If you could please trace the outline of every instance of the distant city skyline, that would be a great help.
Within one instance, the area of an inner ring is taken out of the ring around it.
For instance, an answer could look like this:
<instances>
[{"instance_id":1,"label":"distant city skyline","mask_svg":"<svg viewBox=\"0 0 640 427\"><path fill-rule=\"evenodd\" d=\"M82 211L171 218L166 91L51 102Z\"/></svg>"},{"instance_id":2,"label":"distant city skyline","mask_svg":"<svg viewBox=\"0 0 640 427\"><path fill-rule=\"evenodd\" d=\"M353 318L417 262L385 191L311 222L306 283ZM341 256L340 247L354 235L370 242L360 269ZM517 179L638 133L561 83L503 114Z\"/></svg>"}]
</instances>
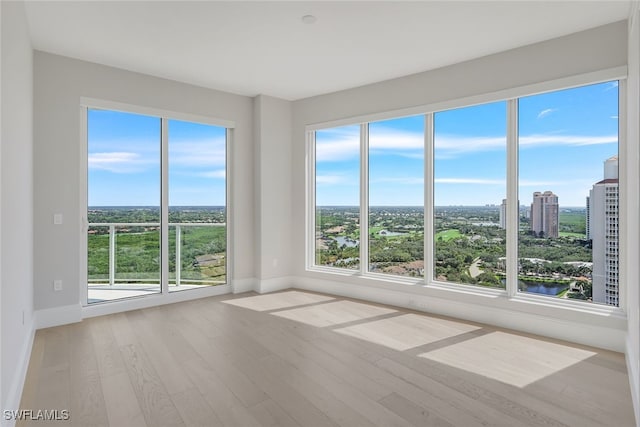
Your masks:
<instances>
[{"instance_id":1,"label":"distant city skyline","mask_svg":"<svg viewBox=\"0 0 640 427\"><path fill-rule=\"evenodd\" d=\"M552 191L558 195L560 207L584 207L584 201L593 183L599 179L605 159L618 154L618 95L617 82L609 82L520 98L519 103L519 198L523 204L536 191ZM506 101L487 104L435 113L435 128L435 206L470 206L499 205L506 196ZM424 198L424 115L372 123L370 127L369 174L369 198L371 206L421 206ZM359 205L359 125L316 131L316 205Z\"/></svg>"}]
</instances>

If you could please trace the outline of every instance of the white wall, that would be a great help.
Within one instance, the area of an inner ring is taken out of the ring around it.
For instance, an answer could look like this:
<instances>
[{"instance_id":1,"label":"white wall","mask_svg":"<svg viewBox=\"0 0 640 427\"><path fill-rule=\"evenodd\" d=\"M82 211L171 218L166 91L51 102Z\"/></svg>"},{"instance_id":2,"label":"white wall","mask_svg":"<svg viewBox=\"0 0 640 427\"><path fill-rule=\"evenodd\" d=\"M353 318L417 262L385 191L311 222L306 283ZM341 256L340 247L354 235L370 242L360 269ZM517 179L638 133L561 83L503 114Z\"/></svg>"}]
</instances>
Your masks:
<instances>
[{"instance_id":1,"label":"white wall","mask_svg":"<svg viewBox=\"0 0 640 427\"><path fill-rule=\"evenodd\" d=\"M254 98L255 186L256 277L258 284L257 290L263 292L288 287L290 283L287 277L290 273L290 265L292 245L291 236L291 147L292 102L261 95Z\"/></svg>"},{"instance_id":2,"label":"white wall","mask_svg":"<svg viewBox=\"0 0 640 427\"><path fill-rule=\"evenodd\" d=\"M627 250L620 253L631 255L627 259L627 291L626 298L629 306L628 319L628 333L626 349L627 365L633 399L637 425L640 426L640 291L639 287L640 265L638 258L640 254L640 245L638 239L632 239ZM627 155L629 167L638 170L640 166L640 36L640 11L636 2L635 9L630 17L629 23L627 101ZM640 205L636 203L626 205L626 213L632 220L628 222L626 231L631 235L636 236L640 227ZM638 192L640 183L627 180L627 185L633 186L632 191Z\"/></svg>"},{"instance_id":3,"label":"white wall","mask_svg":"<svg viewBox=\"0 0 640 427\"><path fill-rule=\"evenodd\" d=\"M79 244L81 236L80 201L81 178L80 173L80 97L86 97L234 121L236 125L232 149L231 181L234 216L232 225L233 245L232 260L240 260L233 263L232 281L254 278L254 222L252 104L251 98L221 92L36 51L34 59L34 89L35 93L34 128L35 240L34 297L35 310L41 310L78 305L80 300L79 290L80 262ZM54 293L52 283L55 278L63 280L63 290ZM53 213L63 213L63 224L53 226Z\"/></svg>"},{"instance_id":4,"label":"white wall","mask_svg":"<svg viewBox=\"0 0 640 427\"><path fill-rule=\"evenodd\" d=\"M1 104L0 187L0 223L1 243L0 247L1 331L0 353L1 365L0 403L3 409L17 409L32 340L33 288L33 209L32 150L33 146L32 125L33 106L32 53L23 2L0 2L1 18Z\"/></svg>"},{"instance_id":5,"label":"white wall","mask_svg":"<svg viewBox=\"0 0 640 427\"><path fill-rule=\"evenodd\" d=\"M440 103L498 92L606 69L627 66L627 22L623 21L617 23L431 71L339 92L297 101L293 104L293 195L293 273L297 286L314 290L325 290L360 298L393 301L398 305L485 322L583 343L624 351L626 336L626 319L621 316L606 316L515 301L490 295L482 296L461 289L456 291L405 285L388 280L377 280L351 275L338 275L305 270L305 195L306 185L305 166L305 125L320 123Z\"/></svg>"}]
</instances>

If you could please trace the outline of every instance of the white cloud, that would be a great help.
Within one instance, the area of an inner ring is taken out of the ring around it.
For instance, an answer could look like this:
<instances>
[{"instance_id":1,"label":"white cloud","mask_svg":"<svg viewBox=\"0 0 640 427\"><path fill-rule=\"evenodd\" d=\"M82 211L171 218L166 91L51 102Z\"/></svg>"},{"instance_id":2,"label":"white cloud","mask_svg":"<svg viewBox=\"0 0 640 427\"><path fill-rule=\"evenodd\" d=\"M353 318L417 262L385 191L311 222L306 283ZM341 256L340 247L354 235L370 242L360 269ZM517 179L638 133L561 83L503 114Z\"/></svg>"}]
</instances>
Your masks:
<instances>
[{"instance_id":1,"label":"white cloud","mask_svg":"<svg viewBox=\"0 0 640 427\"><path fill-rule=\"evenodd\" d=\"M388 155L395 155L415 159L424 158L424 138L422 133L378 128L370 136L370 151L377 154ZM436 158L441 159L455 158L463 154L480 152L497 151L506 151L506 136L482 136L478 137L442 134L436 134L434 144ZM360 150L360 141L358 129L350 130L335 130L323 131L323 137L318 139L316 145L316 161L320 162L353 160L358 158ZM520 136L519 141L520 148L526 148L548 146L581 146L618 143L617 135L603 135L599 136L585 135L534 134ZM544 110L541 114L547 111L554 110Z\"/></svg>"},{"instance_id":2,"label":"white cloud","mask_svg":"<svg viewBox=\"0 0 640 427\"><path fill-rule=\"evenodd\" d=\"M554 145L577 146L584 146L617 143L618 139L617 135L592 136L586 135L531 135L519 137L519 142L520 146L533 146Z\"/></svg>"},{"instance_id":3,"label":"white cloud","mask_svg":"<svg viewBox=\"0 0 640 427\"><path fill-rule=\"evenodd\" d=\"M424 151L420 151L422 152L410 153L394 153L401 157L412 159L424 159Z\"/></svg>"},{"instance_id":4,"label":"white cloud","mask_svg":"<svg viewBox=\"0 0 640 427\"><path fill-rule=\"evenodd\" d=\"M197 175L206 178L222 179L226 178L226 171L223 169L219 170L215 170L206 172L203 172Z\"/></svg>"},{"instance_id":5,"label":"white cloud","mask_svg":"<svg viewBox=\"0 0 640 427\"><path fill-rule=\"evenodd\" d=\"M460 154L466 153L492 151L506 150L506 136L494 137L482 137L462 136L435 134L435 144L436 158L450 158Z\"/></svg>"},{"instance_id":6,"label":"white cloud","mask_svg":"<svg viewBox=\"0 0 640 427\"><path fill-rule=\"evenodd\" d=\"M506 151L506 137L474 137L443 135L435 135L435 153L437 159L454 158L463 154L479 152L496 151ZM572 135L536 135L520 136L518 145L522 148L529 148L547 146L582 146L617 143L618 139L617 135L594 136Z\"/></svg>"},{"instance_id":7,"label":"white cloud","mask_svg":"<svg viewBox=\"0 0 640 427\"><path fill-rule=\"evenodd\" d=\"M505 180L495 179L473 178L435 178L434 181L437 184L457 184L480 185L505 185Z\"/></svg>"},{"instance_id":8,"label":"white cloud","mask_svg":"<svg viewBox=\"0 0 640 427\"><path fill-rule=\"evenodd\" d=\"M541 119L546 117L552 113L557 111L559 110L554 108L551 108L543 110L537 115L537 119Z\"/></svg>"},{"instance_id":9,"label":"white cloud","mask_svg":"<svg viewBox=\"0 0 640 427\"><path fill-rule=\"evenodd\" d=\"M614 115L609 117L612 119L617 119L615 120L619 119L619 116L618 115Z\"/></svg>"},{"instance_id":10,"label":"white cloud","mask_svg":"<svg viewBox=\"0 0 640 427\"><path fill-rule=\"evenodd\" d=\"M352 126L347 128L331 129L316 132L316 162L339 161L351 160L358 157L360 148L359 126Z\"/></svg>"},{"instance_id":11,"label":"white cloud","mask_svg":"<svg viewBox=\"0 0 640 427\"><path fill-rule=\"evenodd\" d=\"M160 145L158 141L115 139L92 142L91 149L96 152L89 155L89 167L94 169L107 170L117 173L126 173L139 172L152 164L159 165L160 161ZM226 162L225 136L215 138L188 139L180 140L172 139L169 144L169 162L171 168L189 168L193 172L200 172L208 169L224 167ZM130 152L131 147L135 147L135 152ZM201 169L196 171L192 169Z\"/></svg>"},{"instance_id":12,"label":"white cloud","mask_svg":"<svg viewBox=\"0 0 640 427\"><path fill-rule=\"evenodd\" d=\"M370 134L369 141L369 149L380 154L393 154L409 158L424 158L424 137L421 133L388 129L377 127L375 131ZM322 138L316 139L316 162L352 160L359 156L360 148L359 128L352 128L347 130L342 129L336 130L322 130Z\"/></svg>"},{"instance_id":13,"label":"white cloud","mask_svg":"<svg viewBox=\"0 0 640 427\"><path fill-rule=\"evenodd\" d=\"M351 139L343 139L327 141L323 141L316 144L316 162L342 161L350 160L358 157L360 149L359 146L359 138Z\"/></svg>"},{"instance_id":14,"label":"white cloud","mask_svg":"<svg viewBox=\"0 0 640 427\"><path fill-rule=\"evenodd\" d=\"M169 147L169 161L171 166L190 167L209 167L224 166L226 161L225 138L222 137L214 139L200 139L182 140L170 142Z\"/></svg>"},{"instance_id":15,"label":"white cloud","mask_svg":"<svg viewBox=\"0 0 640 427\"><path fill-rule=\"evenodd\" d=\"M400 151L405 150L423 150L424 146L424 138L423 134L415 132L399 132L396 130L386 129L382 130L378 127L375 132L371 133L369 137L369 143L370 149L379 150L396 150Z\"/></svg>"},{"instance_id":16,"label":"white cloud","mask_svg":"<svg viewBox=\"0 0 640 427\"><path fill-rule=\"evenodd\" d=\"M590 178L579 178L581 179L561 180L560 179L554 180L537 180L519 179L519 187L562 187L574 189L581 188L589 188L595 181Z\"/></svg>"},{"instance_id":17,"label":"white cloud","mask_svg":"<svg viewBox=\"0 0 640 427\"><path fill-rule=\"evenodd\" d=\"M97 153L90 153L88 156L88 166L90 170L103 170L115 173L132 173L139 172L145 169L145 166L154 163L143 158L140 154L131 152L101 152Z\"/></svg>"},{"instance_id":18,"label":"white cloud","mask_svg":"<svg viewBox=\"0 0 640 427\"><path fill-rule=\"evenodd\" d=\"M373 184L378 183L393 183L403 185L420 185L424 184L424 177L382 177L380 178L375 178L369 181Z\"/></svg>"},{"instance_id":19,"label":"white cloud","mask_svg":"<svg viewBox=\"0 0 640 427\"><path fill-rule=\"evenodd\" d=\"M612 81L614 82L609 82L606 86L604 90L607 91L614 89L617 89L619 85L619 82L617 81Z\"/></svg>"}]
</instances>

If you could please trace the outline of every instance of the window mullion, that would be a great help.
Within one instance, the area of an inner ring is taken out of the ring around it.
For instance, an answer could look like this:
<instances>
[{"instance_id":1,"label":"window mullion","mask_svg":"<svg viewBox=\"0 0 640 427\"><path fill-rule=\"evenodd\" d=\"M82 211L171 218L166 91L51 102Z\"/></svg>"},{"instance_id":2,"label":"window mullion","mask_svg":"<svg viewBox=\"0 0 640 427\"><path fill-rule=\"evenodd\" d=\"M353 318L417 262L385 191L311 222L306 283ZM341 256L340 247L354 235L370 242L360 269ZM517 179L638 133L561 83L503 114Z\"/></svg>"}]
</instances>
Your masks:
<instances>
[{"instance_id":1,"label":"window mullion","mask_svg":"<svg viewBox=\"0 0 640 427\"><path fill-rule=\"evenodd\" d=\"M169 216L168 208L169 204L168 196L169 192L168 185L168 120L162 117L161 122L161 212L160 218L161 222L161 246L160 250L161 258L161 292L168 295L169 273L169 228L168 224Z\"/></svg>"},{"instance_id":2,"label":"window mullion","mask_svg":"<svg viewBox=\"0 0 640 427\"><path fill-rule=\"evenodd\" d=\"M427 113L425 117L424 146L424 261L424 279L426 284L430 283L434 277L434 238L435 234L434 229L434 163L434 117L433 113Z\"/></svg>"},{"instance_id":3,"label":"window mullion","mask_svg":"<svg viewBox=\"0 0 640 427\"><path fill-rule=\"evenodd\" d=\"M618 251L619 255L618 262L618 306L624 309L627 313L630 307L627 303L628 288L627 284L632 283L634 279L638 277L638 264L632 261L630 254L637 253L637 221L630 220L638 213L638 179L632 163L639 158L638 144L628 144L627 133L628 125L627 106L627 80L621 79L618 84L618 114L619 118L618 133L619 169L618 173L619 179L618 218Z\"/></svg>"},{"instance_id":4,"label":"window mullion","mask_svg":"<svg viewBox=\"0 0 640 427\"><path fill-rule=\"evenodd\" d=\"M307 206L307 235L306 264L307 268L311 268L317 265L316 256L316 230L318 229L317 218L316 193L316 131L309 131L307 134L307 154L308 164L307 162L308 174L307 189L306 194L308 195Z\"/></svg>"},{"instance_id":5,"label":"window mullion","mask_svg":"<svg viewBox=\"0 0 640 427\"><path fill-rule=\"evenodd\" d=\"M369 130L368 123L364 123L360 125L360 249L360 274L364 275L368 272L369 260L369 173L368 169L369 163L369 158L368 154L369 148Z\"/></svg>"},{"instance_id":6,"label":"window mullion","mask_svg":"<svg viewBox=\"0 0 640 427\"><path fill-rule=\"evenodd\" d=\"M83 307L87 306L88 302L88 233L89 228L88 215L88 146L89 142L88 127L88 107L82 105L80 109L81 116L80 123L81 147L80 182L82 187L81 198L81 210L80 214L82 230L80 241L80 252L82 255L80 264L80 294L81 302Z\"/></svg>"},{"instance_id":7,"label":"window mullion","mask_svg":"<svg viewBox=\"0 0 640 427\"><path fill-rule=\"evenodd\" d=\"M519 213L518 178L518 99L507 100L507 196L506 241L506 290L509 297L516 296L518 288L518 270L519 272L518 260Z\"/></svg>"}]
</instances>

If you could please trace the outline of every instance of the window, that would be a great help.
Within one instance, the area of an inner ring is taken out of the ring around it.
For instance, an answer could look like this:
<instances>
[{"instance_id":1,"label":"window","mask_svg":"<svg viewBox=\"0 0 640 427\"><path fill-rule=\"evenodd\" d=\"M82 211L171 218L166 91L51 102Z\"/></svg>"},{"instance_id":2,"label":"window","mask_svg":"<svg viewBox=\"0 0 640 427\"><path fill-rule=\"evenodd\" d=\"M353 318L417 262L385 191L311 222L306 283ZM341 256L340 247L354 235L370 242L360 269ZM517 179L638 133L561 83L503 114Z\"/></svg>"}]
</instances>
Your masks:
<instances>
[{"instance_id":1,"label":"window","mask_svg":"<svg viewBox=\"0 0 640 427\"><path fill-rule=\"evenodd\" d=\"M519 255L519 272L518 291L588 301L618 306L618 272L618 82L614 81L520 98L519 107L519 164L520 222L518 249Z\"/></svg>"},{"instance_id":2,"label":"window","mask_svg":"<svg viewBox=\"0 0 640 427\"><path fill-rule=\"evenodd\" d=\"M434 113L434 280L439 281L478 285L505 289L506 228L502 200L506 198L506 102L500 102Z\"/></svg>"},{"instance_id":3,"label":"window","mask_svg":"<svg viewBox=\"0 0 640 427\"><path fill-rule=\"evenodd\" d=\"M424 275L424 115L371 123L368 128L369 142L368 158L369 188L368 198L369 202L368 226L369 242L369 271L400 276L420 277Z\"/></svg>"},{"instance_id":4,"label":"window","mask_svg":"<svg viewBox=\"0 0 640 427\"><path fill-rule=\"evenodd\" d=\"M227 226L226 177L227 129L220 126L96 108L86 108L87 139L87 198L86 215L88 224L86 237L87 303L93 303L219 285L227 282Z\"/></svg>"},{"instance_id":5,"label":"window","mask_svg":"<svg viewBox=\"0 0 640 427\"><path fill-rule=\"evenodd\" d=\"M510 296L551 297L563 303L590 302L619 306L619 276L618 81L613 81L548 92L549 83L544 85L544 93L505 100L435 111L417 116L401 117L336 128L318 128L309 132L315 157L310 165L315 193L314 241L311 268L333 267L371 278L382 274L400 281L437 286L466 285Z\"/></svg>"},{"instance_id":6,"label":"window","mask_svg":"<svg viewBox=\"0 0 640 427\"><path fill-rule=\"evenodd\" d=\"M360 127L356 125L318 131L315 135L315 158L316 162L315 189L315 265L334 267L356 270L360 267L360 132Z\"/></svg>"}]
</instances>

